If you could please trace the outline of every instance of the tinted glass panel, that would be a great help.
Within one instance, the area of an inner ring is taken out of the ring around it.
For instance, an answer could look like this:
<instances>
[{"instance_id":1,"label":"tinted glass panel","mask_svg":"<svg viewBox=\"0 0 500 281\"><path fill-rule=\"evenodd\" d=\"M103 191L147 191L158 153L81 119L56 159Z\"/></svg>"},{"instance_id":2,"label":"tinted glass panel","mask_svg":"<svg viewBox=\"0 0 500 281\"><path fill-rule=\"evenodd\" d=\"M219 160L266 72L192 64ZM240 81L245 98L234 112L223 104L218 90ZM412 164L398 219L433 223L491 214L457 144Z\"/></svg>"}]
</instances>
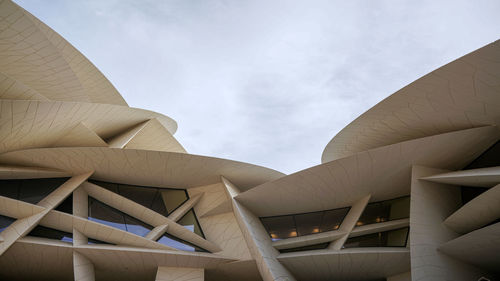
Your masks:
<instances>
[{"instance_id":1,"label":"tinted glass panel","mask_svg":"<svg viewBox=\"0 0 500 281\"><path fill-rule=\"evenodd\" d=\"M56 207L55 210L63 212L70 214L72 214L73 206L73 196L71 193L67 198Z\"/></svg>"},{"instance_id":2,"label":"tinted glass panel","mask_svg":"<svg viewBox=\"0 0 500 281\"><path fill-rule=\"evenodd\" d=\"M329 241L328 243L324 243L312 245L301 247L286 249L279 250L280 253L296 252L301 251L316 250L321 249L325 249L329 245Z\"/></svg>"},{"instance_id":3,"label":"tinted glass panel","mask_svg":"<svg viewBox=\"0 0 500 281\"><path fill-rule=\"evenodd\" d=\"M262 223L267 230L271 237L273 241L297 236L297 230L295 226L294 218L291 214L287 216L279 216L273 217L261 218Z\"/></svg>"},{"instance_id":4,"label":"tinted glass panel","mask_svg":"<svg viewBox=\"0 0 500 281\"><path fill-rule=\"evenodd\" d=\"M465 169L472 169L490 167L500 166L500 141L493 145L481 155L464 168Z\"/></svg>"},{"instance_id":5,"label":"tinted glass panel","mask_svg":"<svg viewBox=\"0 0 500 281\"><path fill-rule=\"evenodd\" d=\"M6 229L9 225L13 223L16 219L9 217L1 215L0 216L0 232L1 232Z\"/></svg>"},{"instance_id":6,"label":"tinted glass panel","mask_svg":"<svg viewBox=\"0 0 500 281\"><path fill-rule=\"evenodd\" d=\"M407 239L409 227L399 229L371 234L361 236L357 237L348 238L345 243L343 247L346 248L369 247L405 247Z\"/></svg>"},{"instance_id":7,"label":"tinted glass panel","mask_svg":"<svg viewBox=\"0 0 500 281\"><path fill-rule=\"evenodd\" d=\"M382 222L399 219L407 218L409 217L410 197L409 196L385 201L371 203L367 205L356 225L358 226L363 225Z\"/></svg>"},{"instance_id":8,"label":"tinted glass panel","mask_svg":"<svg viewBox=\"0 0 500 281\"><path fill-rule=\"evenodd\" d=\"M181 250L186 251L207 252L207 251L203 249L193 245L187 242L175 237L168 234L164 234L164 235L160 237L157 241L159 243Z\"/></svg>"},{"instance_id":9,"label":"tinted glass panel","mask_svg":"<svg viewBox=\"0 0 500 281\"><path fill-rule=\"evenodd\" d=\"M350 208L341 208L338 209L323 211L299 214L279 216L261 218L262 223L270 235L273 241L287 238L300 236L323 232L330 231L338 229L340 225Z\"/></svg>"},{"instance_id":10,"label":"tinted glass panel","mask_svg":"<svg viewBox=\"0 0 500 281\"><path fill-rule=\"evenodd\" d=\"M5 180L0 180L0 195L3 196L19 200L33 204L36 204L44 198L58 187L64 183L68 178L50 178L48 179L27 179Z\"/></svg>"},{"instance_id":11,"label":"tinted glass panel","mask_svg":"<svg viewBox=\"0 0 500 281\"><path fill-rule=\"evenodd\" d=\"M58 240L65 242L73 242L72 233L69 233L62 231L46 227L41 226L37 226L27 235L30 236L39 237Z\"/></svg>"},{"instance_id":12,"label":"tinted glass panel","mask_svg":"<svg viewBox=\"0 0 500 281\"><path fill-rule=\"evenodd\" d=\"M125 197L145 207L149 208L162 215L167 216L177 208L189 199L186 191L181 189L170 189L151 187L139 186L133 185L117 184L93 180L89 180L93 183Z\"/></svg>"},{"instance_id":13,"label":"tinted glass panel","mask_svg":"<svg viewBox=\"0 0 500 281\"><path fill-rule=\"evenodd\" d=\"M100 244L115 245L111 243L110 243L95 239L89 238L88 239L88 243L89 245L96 244Z\"/></svg>"},{"instance_id":14,"label":"tinted glass panel","mask_svg":"<svg viewBox=\"0 0 500 281\"><path fill-rule=\"evenodd\" d=\"M184 226L184 227L204 238L204 235L199 224L193 209L192 211L192 209L184 215L177 223Z\"/></svg>"},{"instance_id":15,"label":"tinted glass panel","mask_svg":"<svg viewBox=\"0 0 500 281\"><path fill-rule=\"evenodd\" d=\"M171 213L181 205L189 199L185 190L169 189L162 190L160 191L164 203L168 213Z\"/></svg>"},{"instance_id":16,"label":"tinted glass panel","mask_svg":"<svg viewBox=\"0 0 500 281\"><path fill-rule=\"evenodd\" d=\"M97 222L113 227L126 231L133 233L140 236L145 236L153 227L138 220L126 214L103 203L89 196L89 220Z\"/></svg>"}]
</instances>

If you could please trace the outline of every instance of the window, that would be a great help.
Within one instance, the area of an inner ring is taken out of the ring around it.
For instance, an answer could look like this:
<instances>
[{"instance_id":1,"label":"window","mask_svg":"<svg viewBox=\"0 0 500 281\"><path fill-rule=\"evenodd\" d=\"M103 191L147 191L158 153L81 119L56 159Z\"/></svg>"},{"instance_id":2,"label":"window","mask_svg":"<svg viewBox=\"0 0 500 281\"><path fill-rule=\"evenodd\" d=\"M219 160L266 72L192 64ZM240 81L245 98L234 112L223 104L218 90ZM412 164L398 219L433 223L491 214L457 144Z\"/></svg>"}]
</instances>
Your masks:
<instances>
[{"instance_id":1,"label":"window","mask_svg":"<svg viewBox=\"0 0 500 281\"><path fill-rule=\"evenodd\" d=\"M73 212L73 194L70 194L67 198L56 207L55 210L70 214L74 213Z\"/></svg>"},{"instance_id":2,"label":"window","mask_svg":"<svg viewBox=\"0 0 500 281\"><path fill-rule=\"evenodd\" d=\"M0 232L2 232L4 230L13 223L17 219L1 215L0 216Z\"/></svg>"},{"instance_id":3,"label":"window","mask_svg":"<svg viewBox=\"0 0 500 281\"><path fill-rule=\"evenodd\" d=\"M45 227L38 225L27 235L30 236L45 238L57 240L65 242L72 243L73 241L72 233L70 233L58 230L51 228Z\"/></svg>"},{"instance_id":4,"label":"window","mask_svg":"<svg viewBox=\"0 0 500 281\"><path fill-rule=\"evenodd\" d=\"M357 226L388 221L393 220L401 219L409 217L410 197L406 196L407 197L403 197L385 201L369 203L366 207L356 225Z\"/></svg>"},{"instance_id":5,"label":"window","mask_svg":"<svg viewBox=\"0 0 500 281\"><path fill-rule=\"evenodd\" d=\"M153 227L134 218L97 200L89 196L89 200L88 219L90 220L123 230L143 237L153 229Z\"/></svg>"},{"instance_id":6,"label":"window","mask_svg":"<svg viewBox=\"0 0 500 281\"><path fill-rule=\"evenodd\" d=\"M209 252L190 243L166 233L160 237L157 241L157 242L174 248L180 250L186 251L207 252Z\"/></svg>"},{"instance_id":7,"label":"window","mask_svg":"<svg viewBox=\"0 0 500 281\"><path fill-rule=\"evenodd\" d=\"M327 243L323 243L311 245L301 247L286 249L282 249L278 251L281 253L285 253L303 251L314 250L323 249L327 248L330 243L331 242L325 242Z\"/></svg>"},{"instance_id":8,"label":"window","mask_svg":"<svg viewBox=\"0 0 500 281\"><path fill-rule=\"evenodd\" d=\"M26 179L4 180L0 180L0 195L3 196L33 204L36 204L69 179L67 178L49 178L45 179Z\"/></svg>"},{"instance_id":9,"label":"window","mask_svg":"<svg viewBox=\"0 0 500 281\"><path fill-rule=\"evenodd\" d=\"M372 247L405 247L409 230L409 227L404 228L382 232L365 235L356 237L348 238L345 243L343 247L344 248Z\"/></svg>"},{"instance_id":10,"label":"window","mask_svg":"<svg viewBox=\"0 0 500 281\"><path fill-rule=\"evenodd\" d=\"M177 223L184 226L186 228L204 238L205 238L204 234L200 226L196 216L193 209L192 209L184 215Z\"/></svg>"},{"instance_id":11,"label":"window","mask_svg":"<svg viewBox=\"0 0 500 281\"><path fill-rule=\"evenodd\" d=\"M109 190L152 210L165 216L167 216L189 199L186 190L182 189L173 189L150 187L131 185L111 183L93 180L88 180L91 182Z\"/></svg>"},{"instance_id":12,"label":"window","mask_svg":"<svg viewBox=\"0 0 500 281\"><path fill-rule=\"evenodd\" d=\"M350 208L343 208L324 211L289 215L266 217L261 218L261 221L271 237L272 241L288 238L312 234L335 230L339 228L341 223L348 212Z\"/></svg>"}]
</instances>

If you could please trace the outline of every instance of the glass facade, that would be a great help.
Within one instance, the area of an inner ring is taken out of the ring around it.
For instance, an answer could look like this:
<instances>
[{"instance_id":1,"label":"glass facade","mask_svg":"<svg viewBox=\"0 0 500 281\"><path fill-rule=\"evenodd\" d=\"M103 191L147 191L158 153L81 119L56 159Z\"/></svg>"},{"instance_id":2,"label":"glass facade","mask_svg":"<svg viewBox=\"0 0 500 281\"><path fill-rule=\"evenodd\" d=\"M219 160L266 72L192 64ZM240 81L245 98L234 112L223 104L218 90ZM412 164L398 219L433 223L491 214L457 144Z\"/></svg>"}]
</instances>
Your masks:
<instances>
[{"instance_id":1,"label":"glass facade","mask_svg":"<svg viewBox=\"0 0 500 281\"><path fill-rule=\"evenodd\" d=\"M205 238L204 234L200 226L194 211L192 208L191 210L184 215L177 223L184 226L186 228L204 238Z\"/></svg>"},{"instance_id":2,"label":"glass facade","mask_svg":"<svg viewBox=\"0 0 500 281\"><path fill-rule=\"evenodd\" d=\"M404 228L382 232L365 235L356 237L348 238L345 243L343 247L344 248L372 247L405 247L406 245L409 229L408 227Z\"/></svg>"},{"instance_id":3,"label":"glass facade","mask_svg":"<svg viewBox=\"0 0 500 281\"><path fill-rule=\"evenodd\" d=\"M193 251L200 252L209 252L205 250L190 243L166 233L160 237L157 241L157 242L174 248L179 250L188 251L195 252Z\"/></svg>"},{"instance_id":4,"label":"glass facade","mask_svg":"<svg viewBox=\"0 0 500 281\"><path fill-rule=\"evenodd\" d=\"M315 250L323 249L327 248L330 243L331 242L327 242L325 243L324 243L312 245L300 247L287 249L282 249L278 251L281 253L285 253L302 251Z\"/></svg>"},{"instance_id":5,"label":"glass facade","mask_svg":"<svg viewBox=\"0 0 500 281\"><path fill-rule=\"evenodd\" d=\"M70 194L67 198L56 207L55 210L70 214L73 214L73 194Z\"/></svg>"},{"instance_id":6,"label":"glass facade","mask_svg":"<svg viewBox=\"0 0 500 281\"><path fill-rule=\"evenodd\" d=\"M141 186L121 184L105 182L93 180L88 180L91 182L109 190L152 210L165 216L167 216L189 199L186 190L180 189L171 189Z\"/></svg>"},{"instance_id":7,"label":"glass facade","mask_svg":"<svg viewBox=\"0 0 500 281\"><path fill-rule=\"evenodd\" d=\"M0 216L0 232L2 232L4 230L13 223L16 219L14 218L9 217L1 215Z\"/></svg>"},{"instance_id":8,"label":"glass facade","mask_svg":"<svg viewBox=\"0 0 500 281\"><path fill-rule=\"evenodd\" d=\"M341 223L348 212L350 208L343 208L316 212L278 216L260 218L263 224L273 241L288 238L318 233L335 230L339 228Z\"/></svg>"},{"instance_id":9,"label":"glass facade","mask_svg":"<svg viewBox=\"0 0 500 281\"><path fill-rule=\"evenodd\" d=\"M26 236L31 236L45 238L51 239L72 243L73 241L72 233L70 233L38 225Z\"/></svg>"},{"instance_id":10,"label":"glass facade","mask_svg":"<svg viewBox=\"0 0 500 281\"><path fill-rule=\"evenodd\" d=\"M88 219L90 220L123 230L143 237L153 229L153 227L134 218L97 200L89 196Z\"/></svg>"},{"instance_id":11,"label":"glass facade","mask_svg":"<svg viewBox=\"0 0 500 281\"><path fill-rule=\"evenodd\" d=\"M46 179L24 179L4 180L0 180L0 196L3 196L33 204L36 204L61 185L69 178L48 178Z\"/></svg>"},{"instance_id":12,"label":"glass facade","mask_svg":"<svg viewBox=\"0 0 500 281\"><path fill-rule=\"evenodd\" d=\"M406 196L390 200L378 202L369 203L366 207L355 226L357 226L388 221L393 220L401 219L409 217L410 201L410 196Z\"/></svg>"}]
</instances>

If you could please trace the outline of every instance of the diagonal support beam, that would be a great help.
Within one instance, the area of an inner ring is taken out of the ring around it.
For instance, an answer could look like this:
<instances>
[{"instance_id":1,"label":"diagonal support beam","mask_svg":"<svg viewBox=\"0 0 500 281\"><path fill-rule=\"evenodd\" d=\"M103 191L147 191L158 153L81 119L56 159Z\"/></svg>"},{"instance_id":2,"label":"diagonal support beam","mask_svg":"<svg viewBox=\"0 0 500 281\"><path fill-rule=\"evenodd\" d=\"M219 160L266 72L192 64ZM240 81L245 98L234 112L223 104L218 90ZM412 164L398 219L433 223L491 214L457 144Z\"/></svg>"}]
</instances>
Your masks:
<instances>
[{"instance_id":1,"label":"diagonal support beam","mask_svg":"<svg viewBox=\"0 0 500 281\"><path fill-rule=\"evenodd\" d=\"M41 211L28 217L17 220L4 230L1 234L5 242L0 243L0 256L13 244L20 238L24 236L32 230L38 224L40 220L58 205L89 177L94 172L91 172L76 176L71 178L38 203L38 206L45 208Z\"/></svg>"},{"instance_id":2,"label":"diagonal support beam","mask_svg":"<svg viewBox=\"0 0 500 281\"><path fill-rule=\"evenodd\" d=\"M73 251L73 262L74 280L77 281L95 281L95 272L93 263L90 260L80 253L76 251Z\"/></svg>"},{"instance_id":3,"label":"diagonal support beam","mask_svg":"<svg viewBox=\"0 0 500 281\"><path fill-rule=\"evenodd\" d=\"M342 237L335 241L331 242L328 248L334 250L340 250L344 244L360 217L370 199L371 195L367 195L361 199L356 202L351 208L340 226L339 231L347 233Z\"/></svg>"},{"instance_id":4,"label":"diagonal support beam","mask_svg":"<svg viewBox=\"0 0 500 281\"><path fill-rule=\"evenodd\" d=\"M156 227L148 233L145 237L145 238L150 240L155 241L167 231L168 226L169 225L165 224Z\"/></svg>"},{"instance_id":5,"label":"diagonal support beam","mask_svg":"<svg viewBox=\"0 0 500 281\"><path fill-rule=\"evenodd\" d=\"M197 204L203 195L205 193L200 193L191 198L182 205L179 207L172 213L168 216L168 218L176 222L180 219L190 210Z\"/></svg>"}]
</instances>

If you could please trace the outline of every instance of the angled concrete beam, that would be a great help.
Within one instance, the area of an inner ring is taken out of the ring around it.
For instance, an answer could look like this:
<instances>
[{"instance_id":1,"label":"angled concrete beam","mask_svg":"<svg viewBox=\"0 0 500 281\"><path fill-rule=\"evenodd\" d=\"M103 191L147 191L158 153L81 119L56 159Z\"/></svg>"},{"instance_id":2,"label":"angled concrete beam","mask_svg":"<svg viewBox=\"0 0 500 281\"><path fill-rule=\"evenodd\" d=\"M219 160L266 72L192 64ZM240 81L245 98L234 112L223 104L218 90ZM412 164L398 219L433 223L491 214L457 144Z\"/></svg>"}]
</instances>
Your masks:
<instances>
[{"instance_id":1,"label":"angled concrete beam","mask_svg":"<svg viewBox=\"0 0 500 281\"><path fill-rule=\"evenodd\" d=\"M500 167L490 167L486 168L474 169L466 170L462 170L450 172L442 173L435 175L424 177L422 179L433 182L440 183L455 185L473 186L480 187L491 187L499 183L500 183Z\"/></svg>"},{"instance_id":2,"label":"angled concrete beam","mask_svg":"<svg viewBox=\"0 0 500 281\"><path fill-rule=\"evenodd\" d=\"M205 193L200 193L191 198L187 201L184 203L168 216L168 218L174 221L178 221L180 219L190 210L197 204L203 195Z\"/></svg>"},{"instance_id":3,"label":"angled concrete beam","mask_svg":"<svg viewBox=\"0 0 500 281\"><path fill-rule=\"evenodd\" d=\"M0 196L0 215L6 216L14 218L19 219L25 218L39 213L46 208L32 204L22 201L2 196Z\"/></svg>"},{"instance_id":4,"label":"angled concrete beam","mask_svg":"<svg viewBox=\"0 0 500 281\"><path fill-rule=\"evenodd\" d=\"M447 218L443 223L458 233L464 234L477 229L500 218L500 184L487 190L464 205Z\"/></svg>"},{"instance_id":5,"label":"angled concrete beam","mask_svg":"<svg viewBox=\"0 0 500 281\"><path fill-rule=\"evenodd\" d=\"M279 280L296 280L293 276L276 258L280 253L273 247L271 238L258 218L234 198L236 196L240 193L238 188L222 176L221 179L232 201L233 209L236 218L252 256L256 261L259 272L264 281Z\"/></svg>"},{"instance_id":6,"label":"angled concrete beam","mask_svg":"<svg viewBox=\"0 0 500 281\"><path fill-rule=\"evenodd\" d=\"M369 201L372 195L367 195L359 200L353 204L348 213L342 222L338 230L341 232L345 232L346 234L340 238L330 243L327 249L336 250L340 250L344 244L360 217Z\"/></svg>"},{"instance_id":7,"label":"angled concrete beam","mask_svg":"<svg viewBox=\"0 0 500 281\"><path fill-rule=\"evenodd\" d=\"M161 225L156 227L148 233L145 237L145 238L150 240L155 241L163 235L166 231L168 227L168 225L164 224L166 225Z\"/></svg>"},{"instance_id":8,"label":"angled concrete beam","mask_svg":"<svg viewBox=\"0 0 500 281\"><path fill-rule=\"evenodd\" d=\"M296 237L292 237L272 242L273 247L279 250L283 249L287 249L294 248L323 243L330 242L339 239L348 233L344 231L335 230L331 231L313 234Z\"/></svg>"},{"instance_id":9,"label":"angled concrete beam","mask_svg":"<svg viewBox=\"0 0 500 281\"><path fill-rule=\"evenodd\" d=\"M40 221L44 217L59 204L90 176L94 172L89 172L84 174L72 177L38 203L37 206L44 208L43 210L36 214L22 219L18 219L3 231L0 235L4 238L4 242L0 244L0 256L13 244L20 238L24 236L32 230Z\"/></svg>"},{"instance_id":10,"label":"angled concrete beam","mask_svg":"<svg viewBox=\"0 0 500 281\"><path fill-rule=\"evenodd\" d=\"M366 225L359 226L354 228L350 234L349 237L354 237L361 236L374 233L382 232L409 226L409 218L405 218L407 219L401 219L383 222L379 223L375 223Z\"/></svg>"}]
</instances>

